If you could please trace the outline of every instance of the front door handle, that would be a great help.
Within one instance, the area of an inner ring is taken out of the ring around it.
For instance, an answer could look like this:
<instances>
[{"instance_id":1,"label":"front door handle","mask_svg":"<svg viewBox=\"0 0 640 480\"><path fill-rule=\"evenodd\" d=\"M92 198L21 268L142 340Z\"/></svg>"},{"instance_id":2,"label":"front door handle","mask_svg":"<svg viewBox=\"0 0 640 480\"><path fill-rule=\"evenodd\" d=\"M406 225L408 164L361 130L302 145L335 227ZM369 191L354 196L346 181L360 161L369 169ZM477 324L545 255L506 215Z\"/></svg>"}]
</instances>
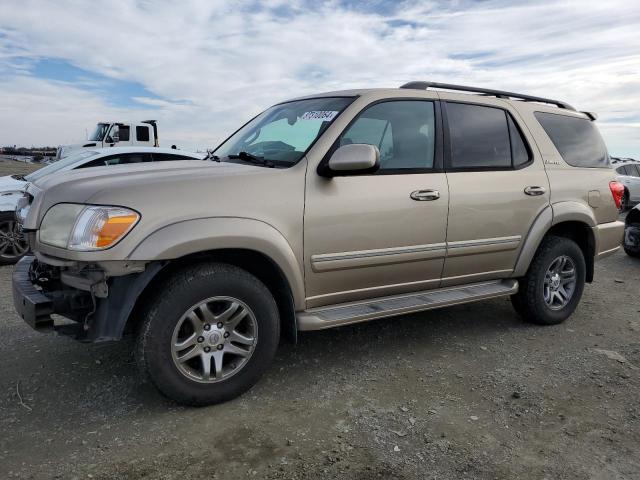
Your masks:
<instances>
[{"instance_id":1,"label":"front door handle","mask_svg":"<svg viewBox=\"0 0 640 480\"><path fill-rule=\"evenodd\" d=\"M531 196L538 196L543 195L546 191L547 190L543 187L537 186L529 186L524 189L524 193Z\"/></svg>"},{"instance_id":2,"label":"front door handle","mask_svg":"<svg viewBox=\"0 0 640 480\"><path fill-rule=\"evenodd\" d=\"M410 198L417 201L431 201L439 199L440 195L439 191L435 190L428 189L426 190L417 190L410 193Z\"/></svg>"}]
</instances>

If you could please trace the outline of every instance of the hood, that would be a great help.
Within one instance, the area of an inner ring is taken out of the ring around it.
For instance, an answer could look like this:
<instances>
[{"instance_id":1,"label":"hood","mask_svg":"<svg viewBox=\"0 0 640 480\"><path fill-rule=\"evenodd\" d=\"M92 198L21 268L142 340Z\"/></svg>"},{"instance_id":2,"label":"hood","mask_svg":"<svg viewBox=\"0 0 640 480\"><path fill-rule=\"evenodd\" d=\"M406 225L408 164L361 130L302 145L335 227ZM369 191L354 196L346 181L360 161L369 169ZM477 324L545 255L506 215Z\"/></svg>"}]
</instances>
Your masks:
<instances>
[{"instance_id":1,"label":"hood","mask_svg":"<svg viewBox=\"0 0 640 480\"><path fill-rule=\"evenodd\" d=\"M35 181L33 185L40 192L34 198L30 213L25 223L25 228L37 229L42 217L50 207L58 203L74 203L123 206L139 211L144 219L157 218L159 222L168 218L179 219L217 215L226 215L240 208L241 203L264 204L266 197L281 201L282 189L287 190L281 182L288 172L298 168L279 169L243 164L185 160L183 161L155 162L72 170L51 174ZM304 186L304 180L299 185Z\"/></svg>"},{"instance_id":2,"label":"hood","mask_svg":"<svg viewBox=\"0 0 640 480\"><path fill-rule=\"evenodd\" d=\"M4 176L0 178L0 193L23 190L27 182L22 180L15 179L10 176Z\"/></svg>"},{"instance_id":3,"label":"hood","mask_svg":"<svg viewBox=\"0 0 640 480\"><path fill-rule=\"evenodd\" d=\"M116 188L137 188L149 185L161 185L169 183L195 180L202 177L238 175L260 172L271 169L246 164L224 163L205 161L181 160L177 161L151 162L97 167L56 172L45 176L33 183L40 189L45 190L56 189L60 187L74 192L73 199L68 201L82 202L104 190L112 190Z\"/></svg>"}]
</instances>

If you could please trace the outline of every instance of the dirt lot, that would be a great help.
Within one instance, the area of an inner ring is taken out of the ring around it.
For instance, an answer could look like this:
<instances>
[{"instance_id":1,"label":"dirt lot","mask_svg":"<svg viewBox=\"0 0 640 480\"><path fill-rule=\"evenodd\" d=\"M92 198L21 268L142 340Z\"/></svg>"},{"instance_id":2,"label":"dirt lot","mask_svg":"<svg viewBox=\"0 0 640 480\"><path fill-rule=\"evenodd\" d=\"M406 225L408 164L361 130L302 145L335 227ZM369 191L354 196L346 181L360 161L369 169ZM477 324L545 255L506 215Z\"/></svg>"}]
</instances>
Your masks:
<instances>
[{"instance_id":1,"label":"dirt lot","mask_svg":"<svg viewBox=\"0 0 640 480\"><path fill-rule=\"evenodd\" d=\"M41 167L42 165L28 163L20 161L11 160L7 159L7 157L0 155L0 176L15 174L27 174Z\"/></svg>"},{"instance_id":2,"label":"dirt lot","mask_svg":"<svg viewBox=\"0 0 640 480\"><path fill-rule=\"evenodd\" d=\"M640 479L640 295L640 262L619 254L598 264L595 283L588 287L578 312L564 325L544 328L523 324L514 314L507 299L501 299L301 336L298 347L284 346L266 377L245 396L223 405L197 409L180 407L160 397L150 385L141 385L130 355L131 342L94 346L31 331L13 312L10 296L10 267L0 268L0 359L0 478L38 478L155 479L215 478L306 479L326 478L365 479L385 478L482 479Z\"/></svg>"}]
</instances>

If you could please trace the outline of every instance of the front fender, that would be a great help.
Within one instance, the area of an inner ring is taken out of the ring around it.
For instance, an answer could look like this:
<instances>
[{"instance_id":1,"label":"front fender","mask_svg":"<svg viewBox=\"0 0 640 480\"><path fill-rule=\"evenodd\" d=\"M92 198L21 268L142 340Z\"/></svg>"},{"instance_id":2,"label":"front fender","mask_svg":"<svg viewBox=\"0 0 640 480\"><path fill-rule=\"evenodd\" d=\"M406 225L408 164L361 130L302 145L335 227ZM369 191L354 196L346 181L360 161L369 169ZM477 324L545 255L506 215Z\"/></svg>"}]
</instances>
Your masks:
<instances>
[{"instance_id":1,"label":"front fender","mask_svg":"<svg viewBox=\"0 0 640 480\"><path fill-rule=\"evenodd\" d=\"M17 205L18 201L23 195L23 191L15 191L3 192L0 195L0 212L14 212Z\"/></svg>"},{"instance_id":2,"label":"front fender","mask_svg":"<svg viewBox=\"0 0 640 480\"><path fill-rule=\"evenodd\" d=\"M261 253L268 257L279 267L289 283L296 308L304 308L304 279L300 259L302 252L298 252L298 256L286 238L274 227L262 221L244 218L216 217L184 221L165 226L150 234L136 246L127 260L145 261L172 260L192 254L220 249L246 249Z\"/></svg>"}]
</instances>

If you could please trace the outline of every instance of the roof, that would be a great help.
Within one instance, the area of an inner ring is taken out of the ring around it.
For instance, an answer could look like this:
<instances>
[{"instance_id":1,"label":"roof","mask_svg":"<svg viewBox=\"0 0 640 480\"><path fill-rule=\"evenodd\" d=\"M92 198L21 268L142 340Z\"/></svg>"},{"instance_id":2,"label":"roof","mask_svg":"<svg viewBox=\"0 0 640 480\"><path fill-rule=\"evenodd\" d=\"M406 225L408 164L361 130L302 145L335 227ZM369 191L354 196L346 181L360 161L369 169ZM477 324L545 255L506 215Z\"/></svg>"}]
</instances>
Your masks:
<instances>
[{"instance_id":1,"label":"roof","mask_svg":"<svg viewBox=\"0 0 640 480\"><path fill-rule=\"evenodd\" d=\"M493 98L509 102L521 104L532 104L543 109L583 117L587 115L591 120L595 119L595 114L584 112L578 112L574 107L563 101L499 90L432 82L420 82L408 82L398 88L382 88L339 90L308 95L288 100L289 101L328 97L376 96L381 98L388 97L397 97L410 91L415 93L420 92L444 93L442 94L487 98Z\"/></svg>"}]
</instances>

